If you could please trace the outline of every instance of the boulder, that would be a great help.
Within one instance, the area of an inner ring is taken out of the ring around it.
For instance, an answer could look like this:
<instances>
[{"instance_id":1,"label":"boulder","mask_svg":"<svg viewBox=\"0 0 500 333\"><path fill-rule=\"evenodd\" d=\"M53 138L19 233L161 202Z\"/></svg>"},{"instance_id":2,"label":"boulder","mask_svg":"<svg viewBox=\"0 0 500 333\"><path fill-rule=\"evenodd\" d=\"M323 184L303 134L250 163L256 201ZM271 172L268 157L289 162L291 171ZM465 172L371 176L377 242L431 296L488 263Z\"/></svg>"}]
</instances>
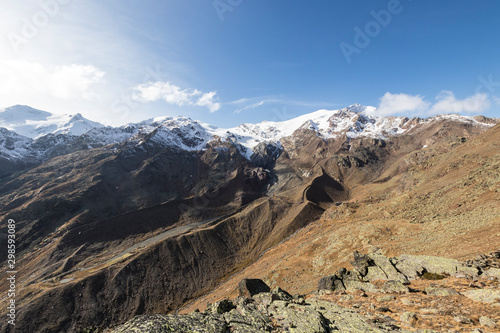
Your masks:
<instances>
[{"instance_id":1,"label":"boulder","mask_svg":"<svg viewBox=\"0 0 500 333\"><path fill-rule=\"evenodd\" d=\"M257 294L264 292L270 292L270 287L260 279L243 279L238 285L239 296L251 297Z\"/></svg>"},{"instance_id":2,"label":"boulder","mask_svg":"<svg viewBox=\"0 0 500 333\"><path fill-rule=\"evenodd\" d=\"M490 303L497 306L500 306L500 290L482 289L474 289L461 293L465 296L477 302Z\"/></svg>"},{"instance_id":3,"label":"boulder","mask_svg":"<svg viewBox=\"0 0 500 333\"><path fill-rule=\"evenodd\" d=\"M397 270L404 274L409 279L414 279L420 276L425 272L455 276L459 275L475 277L478 276L478 269L474 267L468 267L457 260L453 259L432 256L410 255L401 255L397 260L396 266Z\"/></svg>"},{"instance_id":4,"label":"boulder","mask_svg":"<svg viewBox=\"0 0 500 333\"><path fill-rule=\"evenodd\" d=\"M409 292L409 288L402 283L401 281L394 280L390 280L385 282L382 288L385 292L392 293L407 293Z\"/></svg>"},{"instance_id":5,"label":"boulder","mask_svg":"<svg viewBox=\"0 0 500 333\"><path fill-rule=\"evenodd\" d=\"M223 314L224 313L228 312L235 308L235 306L232 301L225 299L221 301L219 301L214 303L209 306L209 310L213 313Z\"/></svg>"},{"instance_id":6,"label":"boulder","mask_svg":"<svg viewBox=\"0 0 500 333\"><path fill-rule=\"evenodd\" d=\"M450 296L459 295L459 294L456 290L449 288L447 288L429 287L425 289L426 294L430 296Z\"/></svg>"},{"instance_id":7,"label":"boulder","mask_svg":"<svg viewBox=\"0 0 500 333\"><path fill-rule=\"evenodd\" d=\"M479 324L482 326L486 326L491 328L495 328L496 326L496 322L492 319L488 317L484 316L481 316L479 319Z\"/></svg>"},{"instance_id":8,"label":"boulder","mask_svg":"<svg viewBox=\"0 0 500 333\"><path fill-rule=\"evenodd\" d=\"M331 275L333 276L327 276L320 279L318 283L318 290L322 290L341 291L345 291L345 287L341 279L336 275Z\"/></svg>"},{"instance_id":9,"label":"boulder","mask_svg":"<svg viewBox=\"0 0 500 333\"><path fill-rule=\"evenodd\" d=\"M356 270L363 276L367 275L367 271L368 267L373 265L369 256L365 254L361 254L357 251L355 251L354 254L354 261L352 262L351 263Z\"/></svg>"},{"instance_id":10,"label":"boulder","mask_svg":"<svg viewBox=\"0 0 500 333\"><path fill-rule=\"evenodd\" d=\"M399 281L403 283L408 283L408 279L395 268L390 259L385 256L378 253L374 253L366 255L371 259L375 266L379 267L384 273L386 275L385 280L392 280Z\"/></svg>"},{"instance_id":11,"label":"boulder","mask_svg":"<svg viewBox=\"0 0 500 333\"><path fill-rule=\"evenodd\" d=\"M227 324L231 328L231 332L242 333L251 333L270 332L272 328L271 322L269 317L258 311L256 307L250 304L240 306L224 314L224 318Z\"/></svg>"},{"instance_id":12,"label":"boulder","mask_svg":"<svg viewBox=\"0 0 500 333\"><path fill-rule=\"evenodd\" d=\"M482 276L489 277L493 277L499 279L500 279L500 269L498 268L491 268L489 269L484 271L482 275Z\"/></svg>"}]
</instances>

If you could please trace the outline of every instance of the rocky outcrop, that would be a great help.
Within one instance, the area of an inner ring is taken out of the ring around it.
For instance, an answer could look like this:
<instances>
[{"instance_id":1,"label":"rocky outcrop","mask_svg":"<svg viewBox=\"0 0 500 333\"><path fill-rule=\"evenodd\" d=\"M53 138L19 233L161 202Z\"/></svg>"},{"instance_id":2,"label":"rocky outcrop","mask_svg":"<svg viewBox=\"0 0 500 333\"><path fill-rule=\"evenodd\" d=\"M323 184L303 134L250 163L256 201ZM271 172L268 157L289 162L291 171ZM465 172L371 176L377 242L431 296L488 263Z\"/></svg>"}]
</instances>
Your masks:
<instances>
[{"instance_id":1,"label":"rocky outcrop","mask_svg":"<svg viewBox=\"0 0 500 333\"><path fill-rule=\"evenodd\" d=\"M333 275L322 278L319 282L319 290L309 295L292 295L277 287L271 290L261 279L243 279L238 286L239 296L232 301L226 299L208 305L206 311L187 314L139 316L114 329L111 333L127 333L208 332L212 333L239 332L316 332L320 333L337 332L433 332L470 330L475 328L475 332L494 332L488 330L497 328L499 299L500 280L477 270L463 270L468 266L456 260L436 257L403 255L396 258L388 258L378 253L362 254L355 252L352 270L341 269ZM398 265L405 268L405 275L397 269Z\"/></svg>"},{"instance_id":2,"label":"rocky outcrop","mask_svg":"<svg viewBox=\"0 0 500 333\"><path fill-rule=\"evenodd\" d=\"M342 268L333 275L322 278L318 284L318 289L323 290L341 291L352 290L374 291L378 288L369 281L376 280L387 280L382 289L389 292L407 292L408 288L404 286L410 281L427 274L433 276L476 277L480 274L480 270L475 267L469 267L465 264L453 259L430 256L402 255L396 258L388 258L378 253L362 254L355 252L353 264L354 270L348 271Z\"/></svg>"},{"instance_id":3,"label":"rocky outcrop","mask_svg":"<svg viewBox=\"0 0 500 333\"><path fill-rule=\"evenodd\" d=\"M376 323L364 317L352 309L342 307L331 302L315 299L305 301L301 296L293 298L283 290L277 288L271 292L264 292L257 294L252 298L240 296L233 302L226 300L210 305L204 312L196 312L185 315L171 315L139 316L115 329L112 333L126 333L130 332L141 333L197 332L218 333L232 332L247 333L270 332L307 332L313 333L342 332L390 332L393 327ZM253 280L246 280L245 284Z\"/></svg>"},{"instance_id":4,"label":"rocky outcrop","mask_svg":"<svg viewBox=\"0 0 500 333\"><path fill-rule=\"evenodd\" d=\"M254 165L267 168L271 167L276 160L279 156L281 152L281 147L275 143L270 143L262 142L255 146L252 150L252 154L250 160Z\"/></svg>"}]
</instances>

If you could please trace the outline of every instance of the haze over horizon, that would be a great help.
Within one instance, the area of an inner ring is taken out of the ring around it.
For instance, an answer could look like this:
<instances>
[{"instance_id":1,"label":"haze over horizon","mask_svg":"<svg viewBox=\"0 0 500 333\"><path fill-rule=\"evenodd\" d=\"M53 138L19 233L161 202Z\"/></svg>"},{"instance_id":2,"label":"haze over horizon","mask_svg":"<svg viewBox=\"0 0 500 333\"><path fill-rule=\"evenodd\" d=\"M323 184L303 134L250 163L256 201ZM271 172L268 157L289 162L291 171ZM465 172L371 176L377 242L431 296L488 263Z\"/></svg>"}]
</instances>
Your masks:
<instances>
[{"instance_id":1,"label":"haze over horizon","mask_svg":"<svg viewBox=\"0 0 500 333\"><path fill-rule=\"evenodd\" d=\"M370 2L329 2L307 3L300 1L216 1L194 2L175 0L162 4L150 0L139 3L118 1L45 0L5 4L0 16L0 108L20 104L57 113L81 113L89 119L111 125L120 125L153 117L182 115L223 127L237 126L242 123L289 119L321 109L339 109L355 103L377 107L376 115L428 116L443 113L500 117L500 70L497 60L500 54L496 31L500 31L500 5L491 0L478 3L443 1L438 3L427 1L394 0Z\"/></svg>"}]
</instances>

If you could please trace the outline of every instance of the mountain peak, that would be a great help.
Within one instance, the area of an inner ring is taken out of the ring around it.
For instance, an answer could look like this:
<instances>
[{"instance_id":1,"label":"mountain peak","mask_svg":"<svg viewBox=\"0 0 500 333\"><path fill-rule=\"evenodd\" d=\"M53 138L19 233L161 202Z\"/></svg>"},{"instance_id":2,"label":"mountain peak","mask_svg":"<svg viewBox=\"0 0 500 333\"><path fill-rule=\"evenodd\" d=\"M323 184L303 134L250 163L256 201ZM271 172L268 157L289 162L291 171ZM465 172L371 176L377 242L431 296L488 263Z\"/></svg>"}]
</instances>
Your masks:
<instances>
[{"instance_id":1,"label":"mountain peak","mask_svg":"<svg viewBox=\"0 0 500 333\"><path fill-rule=\"evenodd\" d=\"M94 128L103 127L100 123L91 121L85 118L79 113L72 115L68 114L62 115L49 112L37 109L24 105L14 105L0 110L0 127L2 127L27 137L34 139L50 134L58 134L81 135Z\"/></svg>"}]
</instances>

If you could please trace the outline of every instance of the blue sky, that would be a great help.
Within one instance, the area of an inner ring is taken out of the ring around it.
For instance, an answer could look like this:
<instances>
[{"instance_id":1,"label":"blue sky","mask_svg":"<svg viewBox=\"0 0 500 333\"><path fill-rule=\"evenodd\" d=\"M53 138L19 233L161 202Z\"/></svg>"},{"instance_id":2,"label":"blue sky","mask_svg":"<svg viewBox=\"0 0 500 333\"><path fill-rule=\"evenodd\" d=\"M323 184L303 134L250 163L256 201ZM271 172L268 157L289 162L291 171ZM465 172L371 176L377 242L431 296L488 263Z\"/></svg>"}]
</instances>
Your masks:
<instances>
[{"instance_id":1,"label":"blue sky","mask_svg":"<svg viewBox=\"0 0 500 333\"><path fill-rule=\"evenodd\" d=\"M164 115L184 115L220 126L234 126L244 122L256 122L264 120L283 120L320 109L337 109L356 103L378 107L378 115L428 116L439 113L481 114L500 117L500 3L490 0L477 2L465 1L395 0L374 1L320 0L307 2L303 0L192 0L146 1L43 0L39 1L7 2L0 15L0 107L23 104L54 112L81 113L90 119L116 125Z\"/></svg>"}]
</instances>

